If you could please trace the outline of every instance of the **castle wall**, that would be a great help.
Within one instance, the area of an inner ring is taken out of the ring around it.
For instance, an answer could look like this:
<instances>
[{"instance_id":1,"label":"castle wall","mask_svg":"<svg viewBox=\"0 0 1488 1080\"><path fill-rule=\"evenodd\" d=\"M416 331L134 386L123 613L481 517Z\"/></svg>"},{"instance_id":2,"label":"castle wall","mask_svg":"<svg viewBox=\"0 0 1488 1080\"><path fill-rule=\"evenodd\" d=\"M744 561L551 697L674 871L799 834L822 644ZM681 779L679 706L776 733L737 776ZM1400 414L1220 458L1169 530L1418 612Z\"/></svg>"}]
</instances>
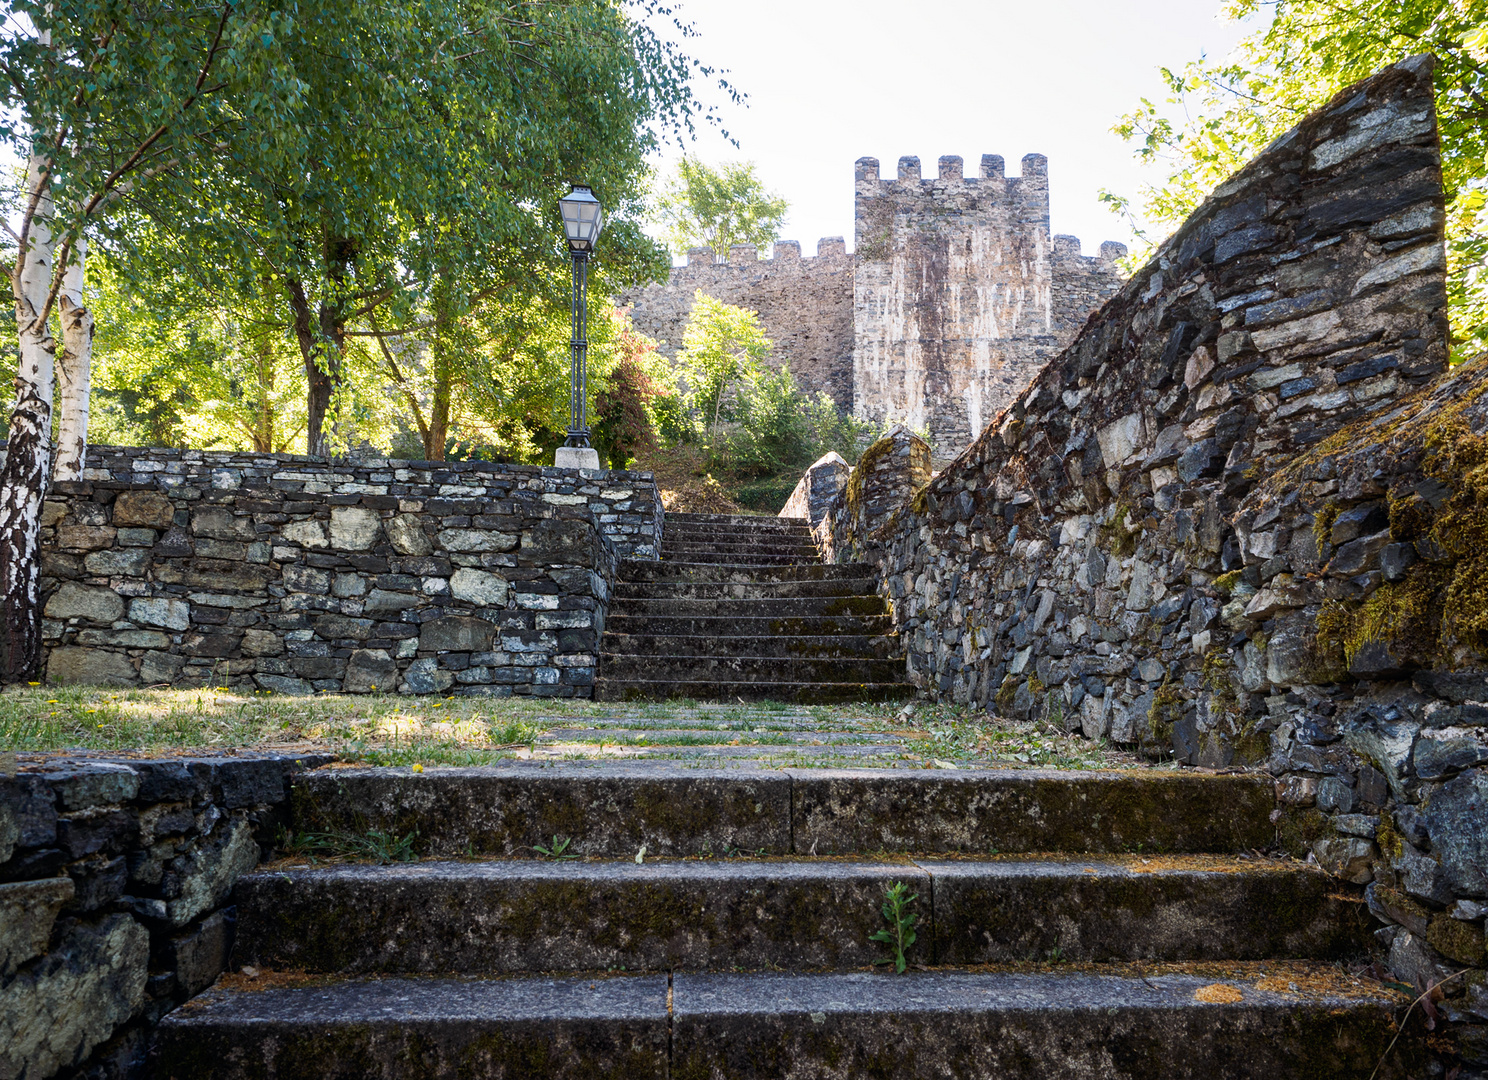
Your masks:
<instances>
[{"instance_id":1,"label":"castle wall","mask_svg":"<svg viewBox=\"0 0 1488 1080\"><path fill-rule=\"evenodd\" d=\"M756 311L774 347L773 362L788 363L799 386L810 395L825 391L842 409L852 408L853 257L846 252L843 238L820 239L815 257L803 257L797 241L776 242L772 259L759 259L754 245L734 245L726 263L715 263L710 248L691 249L686 265L674 268L667 282L630 289L619 296L618 304L630 308L636 330L661 342L661 353L673 358L681 347L682 336L697 290L724 302Z\"/></svg>"},{"instance_id":2,"label":"castle wall","mask_svg":"<svg viewBox=\"0 0 1488 1080\"><path fill-rule=\"evenodd\" d=\"M1449 370L1443 197L1430 56L1411 58L1337 95L1220 187L962 455L922 486L893 460L913 461L916 440L902 431L871 446L815 531L833 562L876 562L915 684L929 695L1139 748L1152 757L1209 767L1266 769L1276 778L1278 846L1365 891L1386 964L1403 983L1444 986L1452 1025L1488 1019L1483 918L1488 908L1488 646L1482 464L1488 454L1488 358ZM1482 1025L1435 1036L1446 1049L1486 1045Z\"/></svg>"},{"instance_id":3,"label":"castle wall","mask_svg":"<svg viewBox=\"0 0 1488 1080\"><path fill-rule=\"evenodd\" d=\"M1113 262L1125 250L1118 244L1103 245L1101 258L1083 258L1074 237L1050 238L1047 163L1042 155L1024 156L1021 177L1006 178L1002 157L985 155L977 177L965 177L960 157L941 157L936 180L921 179L918 158L900 158L896 180L880 180L878 160L866 157L857 162L853 375L855 414L879 422L901 421L916 429L928 428L939 453L954 452L969 443L1122 282Z\"/></svg>"}]
</instances>

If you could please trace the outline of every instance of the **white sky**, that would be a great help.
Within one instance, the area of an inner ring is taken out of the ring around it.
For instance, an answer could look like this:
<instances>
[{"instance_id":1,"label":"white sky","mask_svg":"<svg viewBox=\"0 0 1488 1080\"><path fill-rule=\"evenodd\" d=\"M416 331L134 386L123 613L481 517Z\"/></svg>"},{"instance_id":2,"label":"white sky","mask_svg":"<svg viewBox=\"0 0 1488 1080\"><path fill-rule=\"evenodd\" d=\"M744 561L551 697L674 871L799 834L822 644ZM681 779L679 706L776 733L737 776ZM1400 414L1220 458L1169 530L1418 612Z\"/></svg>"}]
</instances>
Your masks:
<instances>
[{"instance_id":1,"label":"white sky","mask_svg":"<svg viewBox=\"0 0 1488 1080\"><path fill-rule=\"evenodd\" d=\"M690 152L707 161L753 159L766 185L792 204L781 238L801 241L803 255L813 255L818 238L840 234L853 247L853 162L862 155L880 158L882 176L892 178L901 155L919 155L924 178L934 177L940 155L961 155L968 176L975 176L982 153L1001 154L1012 177L1025 153L1042 153L1049 158L1052 232L1078 235L1088 256L1108 239L1131 243L1126 228L1096 197L1101 186L1134 197L1142 176L1129 147L1108 129L1143 96L1162 100L1159 66L1177 67L1203 53L1222 58L1252 26L1227 23L1218 16L1219 0L682 0L677 13L701 33L683 44L691 55L729 71L728 79L749 95L748 107L722 109L738 148L703 130ZM681 151L671 145L664 169ZM716 88L708 88L709 100L723 100Z\"/></svg>"}]
</instances>

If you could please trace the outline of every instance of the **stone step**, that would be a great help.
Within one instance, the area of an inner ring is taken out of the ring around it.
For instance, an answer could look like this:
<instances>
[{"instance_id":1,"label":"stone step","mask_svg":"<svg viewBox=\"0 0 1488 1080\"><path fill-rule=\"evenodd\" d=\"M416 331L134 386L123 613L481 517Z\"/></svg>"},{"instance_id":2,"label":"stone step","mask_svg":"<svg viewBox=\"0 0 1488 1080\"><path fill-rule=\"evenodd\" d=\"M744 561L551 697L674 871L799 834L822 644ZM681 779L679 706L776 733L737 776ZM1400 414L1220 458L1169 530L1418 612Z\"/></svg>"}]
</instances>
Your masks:
<instances>
[{"instance_id":1,"label":"stone step","mask_svg":"<svg viewBox=\"0 0 1488 1080\"><path fill-rule=\"evenodd\" d=\"M902 664L902 646L898 634L815 636L757 636L680 635L676 636L646 634L606 633L602 647L616 655L637 655L782 658L847 659L853 658L874 659L900 658Z\"/></svg>"},{"instance_id":2,"label":"stone step","mask_svg":"<svg viewBox=\"0 0 1488 1080\"><path fill-rule=\"evenodd\" d=\"M883 597L875 594L833 597L731 599L639 598L618 598L612 603L611 616L644 616L751 618L785 619L804 616L869 616L885 614L888 607Z\"/></svg>"},{"instance_id":3,"label":"stone step","mask_svg":"<svg viewBox=\"0 0 1488 1080\"><path fill-rule=\"evenodd\" d=\"M283 867L244 876L234 893L238 912L236 962L261 967L330 973L504 973L620 969L631 971L770 969L844 970L871 966L885 951L870 936L885 925L880 909L890 883L905 882L915 896L920 935L907 954L916 963L970 965L1040 961L1329 959L1351 957L1367 949L1366 911L1341 896L1328 875L1295 862L1191 856L1150 859L1108 857L848 862L828 859L759 860L430 862L388 866Z\"/></svg>"},{"instance_id":4,"label":"stone step","mask_svg":"<svg viewBox=\"0 0 1488 1080\"><path fill-rule=\"evenodd\" d=\"M663 536L685 536L711 538L724 538L742 536L812 538L813 532L806 524L764 524L746 523L735 525L712 525L678 521L668 518L663 525Z\"/></svg>"},{"instance_id":5,"label":"stone step","mask_svg":"<svg viewBox=\"0 0 1488 1080\"><path fill-rule=\"evenodd\" d=\"M720 681L692 680L672 681L657 679L649 673L642 679L622 679L596 675L594 687L595 701L672 701L676 700L738 702L763 701L818 705L909 700L916 695L912 684L898 681L883 683L841 682Z\"/></svg>"},{"instance_id":6,"label":"stone step","mask_svg":"<svg viewBox=\"0 0 1488 1080\"><path fill-rule=\"evenodd\" d=\"M889 615L763 617L672 615L639 615L613 611L606 617L606 636L624 634L682 636L741 636L750 637L793 636L886 635L895 630Z\"/></svg>"},{"instance_id":7,"label":"stone step","mask_svg":"<svg viewBox=\"0 0 1488 1080\"><path fill-rule=\"evenodd\" d=\"M626 559L620 562L619 579L625 582L719 582L742 583L765 582L833 581L847 579L875 579L875 568L870 564L832 564L814 563L742 568L715 564Z\"/></svg>"},{"instance_id":8,"label":"stone step","mask_svg":"<svg viewBox=\"0 0 1488 1080\"><path fill-rule=\"evenodd\" d=\"M1274 843L1272 782L1266 776L1201 774L1173 771L706 769L652 765L515 762L478 768L426 767L421 774L398 768L323 768L298 775L293 786L293 830L318 833L382 831L400 837L415 833L414 850L429 858L483 855L530 858L556 834L571 840L574 853L588 857L631 857L644 845L651 856L686 857L730 848L770 855L849 855L884 852L989 854L993 852L1166 853L1242 853Z\"/></svg>"},{"instance_id":9,"label":"stone step","mask_svg":"<svg viewBox=\"0 0 1488 1080\"><path fill-rule=\"evenodd\" d=\"M614 587L613 600L682 598L689 599L759 599L870 596L876 594L877 580L872 578L835 578L823 580L798 580L741 582L719 581L633 581L622 578Z\"/></svg>"},{"instance_id":10,"label":"stone step","mask_svg":"<svg viewBox=\"0 0 1488 1080\"><path fill-rule=\"evenodd\" d=\"M810 529L810 524L806 518L795 518L761 515L749 515L674 513L664 514L664 524L708 528L731 529L751 528L766 529Z\"/></svg>"},{"instance_id":11,"label":"stone step","mask_svg":"<svg viewBox=\"0 0 1488 1080\"><path fill-rule=\"evenodd\" d=\"M816 561L820 561L818 550L813 545L781 542L715 541L676 541L668 537L662 544L663 559L685 560L692 554L771 555L782 557L789 556Z\"/></svg>"},{"instance_id":12,"label":"stone step","mask_svg":"<svg viewBox=\"0 0 1488 1080\"><path fill-rule=\"evenodd\" d=\"M898 978L879 974L726 974L571 978L334 980L259 989L250 984L215 988L165 1018L156 1035L154 1073L179 1080L309 1077L369 1080L663 1080L668 1077L918 1080L929 1077L1095 1080L1292 1077L1327 1080L1368 1076L1390 1045L1400 1000L1386 992L1347 986L1293 994L1282 979L1199 973L1109 974L1094 972L912 971ZM1418 1040L1406 1039L1385 1076L1420 1067ZM1313 985L1298 972L1296 986ZM1318 979L1343 980L1324 970Z\"/></svg>"},{"instance_id":13,"label":"stone step","mask_svg":"<svg viewBox=\"0 0 1488 1080\"><path fill-rule=\"evenodd\" d=\"M872 684L902 682L905 670L903 657L880 659L868 657L826 658L723 656L688 654L613 653L605 651L600 654L597 676L612 681L651 681L668 682ZM607 638L603 647L608 651L612 646Z\"/></svg>"},{"instance_id":14,"label":"stone step","mask_svg":"<svg viewBox=\"0 0 1488 1080\"><path fill-rule=\"evenodd\" d=\"M706 564L737 567L759 566L764 567L781 567L820 564L820 557L814 552L809 556L770 554L751 554L720 552L714 550L697 548L682 554L663 550L661 563Z\"/></svg>"}]
</instances>

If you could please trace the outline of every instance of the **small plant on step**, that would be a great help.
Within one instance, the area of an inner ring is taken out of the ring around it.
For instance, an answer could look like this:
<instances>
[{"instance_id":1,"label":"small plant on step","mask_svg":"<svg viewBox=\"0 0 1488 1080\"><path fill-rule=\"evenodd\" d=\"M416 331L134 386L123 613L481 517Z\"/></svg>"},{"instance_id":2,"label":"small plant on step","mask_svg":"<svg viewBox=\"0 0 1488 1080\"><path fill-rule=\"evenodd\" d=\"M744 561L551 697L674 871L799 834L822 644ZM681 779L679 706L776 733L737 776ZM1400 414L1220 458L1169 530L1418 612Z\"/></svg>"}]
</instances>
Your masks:
<instances>
[{"instance_id":1,"label":"small plant on step","mask_svg":"<svg viewBox=\"0 0 1488 1080\"><path fill-rule=\"evenodd\" d=\"M571 843L571 838L561 838L555 834L552 838L550 846L536 845L531 849L547 858L555 860L568 860L577 859L579 855L567 851Z\"/></svg>"},{"instance_id":2,"label":"small plant on step","mask_svg":"<svg viewBox=\"0 0 1488 1080\"><path fill-rule=\"evenodd\" d=\"M373 829L363 833L340 831L317 833L312 832L284 833L285 841L280 847L289 855L310 858L313 862L316 855L384 864L414 861L417 857L413 849L418 835L417 829L401 837L392 832Z\"/></svg>"},{"instance_id":3,"label":"small plant on step","mask_svg":"<svg viewBox=\"0 0 1488 1080\"><path fill-rule=\"evenodd\" d=\"M902 973L907 969L906 950L914 944L917 936L914 928L919 916L908 909L918 898L917 894L909 893L909 888L904 882L893 882L885 890L885 900L880 911L891 928L877 931L870 935L870 940L889 946L894 955L874 961L879 965L893 964L897 973Z\"/></svg>"}]
</instances>

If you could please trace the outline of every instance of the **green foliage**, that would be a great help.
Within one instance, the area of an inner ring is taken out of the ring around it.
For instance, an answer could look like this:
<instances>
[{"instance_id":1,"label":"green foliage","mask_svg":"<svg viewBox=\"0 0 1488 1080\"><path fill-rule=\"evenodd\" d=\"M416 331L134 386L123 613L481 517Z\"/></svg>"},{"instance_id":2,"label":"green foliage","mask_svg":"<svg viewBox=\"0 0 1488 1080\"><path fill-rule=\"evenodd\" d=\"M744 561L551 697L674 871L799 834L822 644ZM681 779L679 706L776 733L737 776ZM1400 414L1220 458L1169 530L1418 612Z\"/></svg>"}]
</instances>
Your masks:
<instances>
[{"instance_id":1,"label":"green foliage","mask_svg":"<svg viewBox=\"0 0 1488 1080\"><path fill-rule=\"evenodd\" d=\"M571 838L562 838L554 833L550 845L534 845L532 850L549 859L559 861L574 860L578 858L577 854L567 851L571 844Z\"/></svg>"},{"instance_id":2,"label":"green foliage","mask_svg":"<svg viewBox=\"0 0 1488 1080\"><path fill-rule=\"evenodd\" d=\"M667 227L674 253L685 254L690 247L709 247L716 261L724 261L733 244L753 244L760 248L776 240L789 206L785 199L765 189L752 162L723 163L716 168L686 156L678 164L677 173L664 187L658 198L659 217Z\"/></svg>"},{"instance_id":3,"label":"green foliage","mask_svg":"<svg viewBox=\"0 0 1488 1080\"><path fill-rule=\"evenodd\" d=\"M1161 106L1146 97L1112 129L1135 146L1138 160L1162 168L1166 179L1137 193L1140 215L1158 228L1151 235L1135 229L1145 244L1128 258L1132 270L1143 264L1165 234L1183 221L1218 184L1339 90L1411 55L1432 52L1438 59L1435 81L1447 206L1450 311L1453 322L1454 358L1463 359L1488 347L1488 152L1488 135L1482 103L1488 95L1488 0L1229 0L1224 10L1229 20L1242 21L1270 9L1272 18L1243 41L1231 62L1216 64L1203 57L1180 68L1162 68L1165 98ZM1136 226L1130 198L1103 190L1101 198Z\"/></svg>"},{"instance_id":4,"label":"green foliage","mask_svg":"<svg viewBox=\"0 0 1488 1080\"><path fill-rule=\"evenodd\" d=\"M594 445L612 468L623 469L636 454L658 449L657 424L652 412L653 405L664 398L675 402L677 395L665 362L656 356L657 343L639 334L625 322L619 328L614 346L615 360L595 399Z\"/></svg>"},{"instance_id":5,"label":"green foliage","mask_svg":"<svg viewBox=\"0 0 1488 1080\"><path fill-rule=\"evenodd\" d=\"M302 857L323 857L373 862L382 865L398 862L416 861L417 856L413 850L418 834L418 829L400 837L394 833L373 829L363 833L345 831L315 832L286 832L281 836L279 846L286 854Z\"/></svg>"},{"instance_id":6,"label":"green foliage","mask_svg":"<svg viewBox=\"0 0 1488 1080\"><path fill-rule=\"evenodd\" d=\"M755 371L772 349L772 344L766 336L756 313L715 299L699 289L695 293L694 304L683 332L683 346L678 355L681 373L689 388L689 403L700 416L711 438L715 438L725 396L736 381L747 372Z\"/></svg>"},{"instance_id":7,"label":"green foliage","mask_svg":"<svg viewBox=\"0 0 1488 1080\"><path fill-rule=\"evenodd\" d=\"M896 973L902 974L907 968L906 950L915 943L917 936L914 928L919 916L908 909L918 898L917 894L909 893L907 884L895 881L885 888L885 900L881 908L881 914L889 925L889 930L880 929L869 936L871 941L887 945L893 951L891 956L873 961L877 965L894 965Z\"/></svg>"}]
</instances>

